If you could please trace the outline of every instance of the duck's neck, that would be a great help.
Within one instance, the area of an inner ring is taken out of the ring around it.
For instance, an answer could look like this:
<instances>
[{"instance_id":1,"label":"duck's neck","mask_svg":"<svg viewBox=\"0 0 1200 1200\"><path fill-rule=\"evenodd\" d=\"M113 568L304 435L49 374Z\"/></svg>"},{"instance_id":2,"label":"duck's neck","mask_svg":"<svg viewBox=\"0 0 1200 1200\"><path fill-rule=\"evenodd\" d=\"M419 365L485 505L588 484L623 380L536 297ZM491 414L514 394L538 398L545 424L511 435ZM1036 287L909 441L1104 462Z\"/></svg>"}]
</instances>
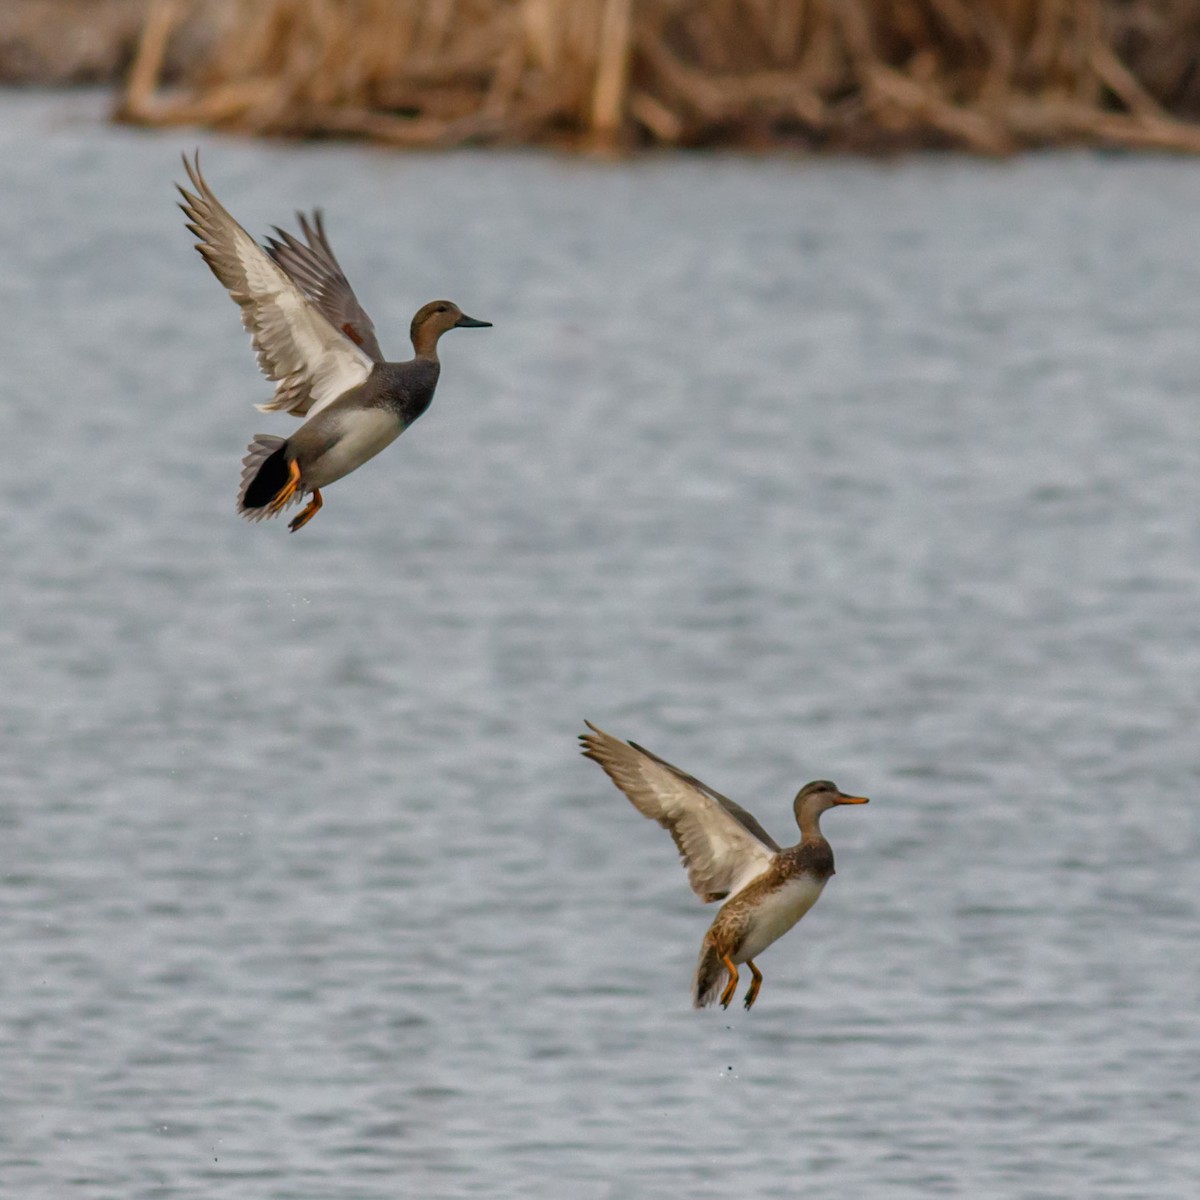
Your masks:
<instances>
[{"instance_id":1,"label":"duck's neck","mask_svg":"<svg viewBox=\"0 0 1200 1200\"><path fill-rule=\"evenodd\" d=\"M437 351L438 333L427 328L423 327L412 332L411 336L414 348L415 358L436 363L439 362Z\"/></svg>"},{"instance_id":2,"label":"duck's neck","mask_svg":"<svg viewBox=\"0 0 1200 1200\"><path fill-rule=\"evenodd\" d=\"M816 843L824 841L819 825L821 810L808 806L798 806L795 815L801 834L801 844L807 844Z\"/></svg>"}]
</instances>

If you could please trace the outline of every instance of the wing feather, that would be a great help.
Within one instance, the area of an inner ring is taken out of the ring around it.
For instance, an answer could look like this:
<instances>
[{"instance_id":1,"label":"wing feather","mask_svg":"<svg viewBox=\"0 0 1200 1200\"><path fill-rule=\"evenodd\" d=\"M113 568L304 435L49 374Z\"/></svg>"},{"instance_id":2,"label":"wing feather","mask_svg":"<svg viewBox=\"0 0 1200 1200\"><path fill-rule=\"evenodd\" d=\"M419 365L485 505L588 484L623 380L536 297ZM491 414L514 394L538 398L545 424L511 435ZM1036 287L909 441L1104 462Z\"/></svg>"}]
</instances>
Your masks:
<instances>
[{"instance_id":1,"label":"wing feather","mask_svg":"<svg viewBox=\"0 0 1200 1200\"><path fill-rule=\"evenodd\" d=\"M375 364L369 355L328 321L285 270L275 263L219 202L200 173L198 153L193 164L184 156L184 164L195 193L178 186L184 201L180 206L189 219L187 227L198 239L197 249L240 308L244 327L250 333L261 371L277 384L273 401L258 407L265 411L283 410L300 417L318 411L367 379Z\"/></svg>"},{"instance_id":2,"label":"wing feather","mask_svg":"<svg viewBox=\"0 0 1200 1200\"><path fill-rule=\"evenodd\" d=\"M709 796L719 804L755 837L777 853L782 849L751 813L726 796L709 787L701 781L634 742L629 742L632 747L676 775L684 782Z\"/></svg>"},{"instance_id":3,"label":"wing feather","mask_svg":"<svg viewBox=\"0 0 1200 1200\"><path fill-rule=\"evenodd\" d=\"M693 890L707 903L739 891L771 865L779 848L745 810L732 806L753 822L754 829L727 807L732 804L690 776L636 746L620 740L585 721L592 733L581 735L583 754L598 763L641 813L669 830L681 855Z\"/></svg>"},{"instance_id":4,"label":"wing feather","mask_svg":"<svg viewBox=\"0 0 1200 1200\"><path fill-rule=\"evenodd\" d=\"M267 239L266 248L268 255L286 272L331 324L358 345L376 362L383 362L383 356L371 319L359 302L328 241L321 211L315 209L311 221L302 213L296 213L304 242L285 230L275 227L276 237Z\"/></svg>"}]
</instances>

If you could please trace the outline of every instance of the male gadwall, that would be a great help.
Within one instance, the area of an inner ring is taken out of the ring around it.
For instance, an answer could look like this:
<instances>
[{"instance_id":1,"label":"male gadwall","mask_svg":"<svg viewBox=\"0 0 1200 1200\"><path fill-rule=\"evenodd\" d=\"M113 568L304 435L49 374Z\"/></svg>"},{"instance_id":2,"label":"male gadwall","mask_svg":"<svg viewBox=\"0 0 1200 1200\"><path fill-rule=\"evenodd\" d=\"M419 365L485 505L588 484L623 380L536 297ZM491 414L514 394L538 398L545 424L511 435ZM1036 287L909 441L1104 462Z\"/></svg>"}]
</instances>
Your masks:
<instances>
[{"instance_id":1,"label":"male gadwall","mask_svg":"<svg viewBox=\"0 0 1200 1200\"><path fill-rule=\"evenodd\" d=\"M292 532L304 526L322 506L321 489L348 474L392 443L431 403L439 374L437 339L450 328L489 327L490 323L468 317L451 301L432 301L417 311L410 328L416 357L406 362L385 362L372 322L359 303L329 245L318 209L311 220L297 214L305 243L277 228L264 251L222 206L200 173L198 151L194 162L183 160L195 194L178 185L190 231L200 239L196 248L240 307L263 373L277 384L273 401L257 407L309 418L290 439L256 434L245 458L237 509L250 521L274 516L311 492L312 500L290 524Z\"/></svg>"},{"instance_id":2,"label":"male gadwall","mask_svg":"<svg viewBox=\"0 0 1200 1200\"><path fill-rule=\"evenodd\" d=\"M843 794L831 781L814 781L804 786L794 800L794 813L802 835L798 845L782 849L748 811L635 743L625 743L585 721L592 733L580 735L584 755L596 761L643 815L656 820L671 833L685 865L692 888L705 902L725 900L704 938L694 982L694 1007L705 1007L717 999L723 974L728 980L718 999L726 1009L734 996L739 976L737 964L748 964L753 977L744 1002L747 1010L755 1003L763 978L753 959L795 925L815 903L834 870L833 852L818 828L821 814L836 805L868 803L867 798Z\"/></svg>"}]
</instances>

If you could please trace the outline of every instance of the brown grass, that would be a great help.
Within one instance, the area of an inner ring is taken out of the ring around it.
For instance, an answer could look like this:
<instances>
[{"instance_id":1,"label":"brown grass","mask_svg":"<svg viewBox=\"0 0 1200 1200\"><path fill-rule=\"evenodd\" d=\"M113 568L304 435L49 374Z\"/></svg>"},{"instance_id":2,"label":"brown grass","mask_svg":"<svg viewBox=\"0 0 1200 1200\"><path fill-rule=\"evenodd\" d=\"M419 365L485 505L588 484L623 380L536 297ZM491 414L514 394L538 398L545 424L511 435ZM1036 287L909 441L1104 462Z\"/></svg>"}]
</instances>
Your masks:
<instances>
[{"instance_id":1,"label":"brown grass","mask_svg":"<svg viewBox=\"0 0 1200 1200\"><path fill-rule=\"evenodd\" d=\"M1200 128L1187 118L1200 107L1197 67L1200 5L1190 0L859 0L240 0L229 34L170 91L160 85L161 66L173 30L191 7L185 0L156 0L117 110L121 119L152 124L199 124L251 133L291 136L355 135L401 146L547 142L611 150L647 145L799 146L872 151L931 144L1000 155L1021 147L1068 142L1200 150Z\"/></svg>"}]
</instances>

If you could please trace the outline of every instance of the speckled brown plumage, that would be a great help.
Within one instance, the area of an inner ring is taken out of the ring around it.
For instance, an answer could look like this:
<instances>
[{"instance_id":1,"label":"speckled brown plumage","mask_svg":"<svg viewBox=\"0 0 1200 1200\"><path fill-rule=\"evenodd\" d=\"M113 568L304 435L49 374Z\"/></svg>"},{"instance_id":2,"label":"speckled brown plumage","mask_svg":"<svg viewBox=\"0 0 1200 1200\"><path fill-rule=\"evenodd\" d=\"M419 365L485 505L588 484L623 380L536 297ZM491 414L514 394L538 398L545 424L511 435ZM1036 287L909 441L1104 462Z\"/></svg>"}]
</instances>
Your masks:
<instances>
[{"instance_id":1,"label":"speckled brown plumage","mask_svg":"<svg viewBox=\"0 0 1200 1200\"><path fill-rule=\"evenodd\" d=\"M753 959L792 927L813 906L834 870L833 852L819 829L820 814L837 805L867 803L866 798L846 795L828 781L813 781L800 790L792 804L802 840L794 846L781 849L751 814L698 780L634 743L624 742L588 723L590 732L581 736L584 755L598 763L641 813L668 829L684 862L692 888L706 902L725 899L703 940L692 995L697 1008L718 999L725 1008L731 1003L739 977L737 964L746 963L754 976L744 1003L748 1010L755 1002L763 978Z\"/></svg>"}]
</instances>

